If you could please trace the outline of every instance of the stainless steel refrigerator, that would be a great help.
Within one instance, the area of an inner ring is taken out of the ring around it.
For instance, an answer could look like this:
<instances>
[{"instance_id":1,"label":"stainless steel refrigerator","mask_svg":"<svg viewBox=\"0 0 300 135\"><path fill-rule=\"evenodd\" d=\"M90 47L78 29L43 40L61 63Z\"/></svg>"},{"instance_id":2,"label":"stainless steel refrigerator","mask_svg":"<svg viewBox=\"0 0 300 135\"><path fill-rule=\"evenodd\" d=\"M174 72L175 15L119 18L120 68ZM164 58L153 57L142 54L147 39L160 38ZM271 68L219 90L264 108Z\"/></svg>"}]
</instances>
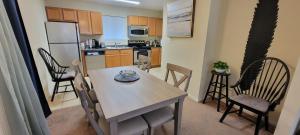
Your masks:
<instances>
[{"instance_id":1,"label":"stainless steel refrigerator","mask_svg":"<svg viewBox=\"0 0 300 135\"><path fill-rule=\"evenodd\" d=\"M45 26L46 26L47 35L50 52L53 57L58 61L58 63L64 66L69 66L71 65L73 60L76 59L80 59L79 41L80 37L79 38L78 24L76 23L56 22L46 22Z\"/></svg>"}]
</instances>

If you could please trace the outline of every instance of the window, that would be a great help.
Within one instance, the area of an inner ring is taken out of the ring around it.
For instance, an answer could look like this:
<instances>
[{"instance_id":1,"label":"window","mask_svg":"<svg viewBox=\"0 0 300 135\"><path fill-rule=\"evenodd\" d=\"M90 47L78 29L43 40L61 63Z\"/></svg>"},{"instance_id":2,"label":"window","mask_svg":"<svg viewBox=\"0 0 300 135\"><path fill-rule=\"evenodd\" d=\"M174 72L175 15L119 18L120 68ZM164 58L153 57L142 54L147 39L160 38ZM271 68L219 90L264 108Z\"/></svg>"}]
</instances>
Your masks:
<instances>
[{"instance_id":1,"label":"window","mask_svg":"<svg viewBox=\"0 0 300 135\"><path fill-rule=\"evenodd\" d=\"M103 16L103 30L104 32L103 39L105 42L112 41L123 41L128 40L127 31L127 19L125 17L113 16Z\"/></svg>"}]
</instances>

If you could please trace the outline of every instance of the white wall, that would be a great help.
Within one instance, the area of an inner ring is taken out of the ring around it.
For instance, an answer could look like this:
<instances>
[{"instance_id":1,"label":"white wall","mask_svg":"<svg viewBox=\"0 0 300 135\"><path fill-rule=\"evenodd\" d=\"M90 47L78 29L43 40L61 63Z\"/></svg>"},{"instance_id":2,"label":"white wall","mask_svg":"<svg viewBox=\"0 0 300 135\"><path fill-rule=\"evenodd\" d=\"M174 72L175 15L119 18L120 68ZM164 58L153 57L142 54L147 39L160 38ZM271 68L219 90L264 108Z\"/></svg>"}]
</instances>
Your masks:
<instances>
[{"instance_id":1,"label":"white wall","mask_svg":"<svg viewBox=\"0 0 300 135\"><path fill-rule=\"evenodd\" d=\"M162 51L162 68L165 69L167 63L171 63L186 67L193 71L189 89L188 92L190 97L199 102L199 94L200 84L202 72L202 68L204 56L205 47L207 35L208 24L211 0L197 0L196 3L195 15L194 28L194 34L193 38L171 38L167 37L166 29L167 24L166 19L167 21L167 3L173 0L165 0L164 6L163 23Z\"/></svg>"},{"instance_id":2,"label":"white wall","mask_svg":"<svg viewBox=\"0 0 300 135\"><path fill-rule=\"evenodd\" d=\"M297 68L295 72L295 74L291 83L290 89L289 89L286 100L283 107L282 112L279 119L277 127L275 131L275 135L293 135L293 134L300 119L300 104L299 99L300 91L300 60L298 60L298 63Z\"/></svg>"},{"instance_id":3,"label":"white wall","mask_svg":"<svg viewBox=\"0 0 300 135\"><path fill-rule=\"evenodd\" d=\"M46 97L50 94L45 90L48 90L48 78L50 78L45 65L37 50L37 49L41 47L46 49L47 50L48 50L48 46L45 28L44 23L46 20L46 16L44 6L44 0L29 0L31 1L25 0L18 0L18 2L22 17L32 50L33 56L35 60L40 78L45 92Z\"/></svg>"}]
</instances>

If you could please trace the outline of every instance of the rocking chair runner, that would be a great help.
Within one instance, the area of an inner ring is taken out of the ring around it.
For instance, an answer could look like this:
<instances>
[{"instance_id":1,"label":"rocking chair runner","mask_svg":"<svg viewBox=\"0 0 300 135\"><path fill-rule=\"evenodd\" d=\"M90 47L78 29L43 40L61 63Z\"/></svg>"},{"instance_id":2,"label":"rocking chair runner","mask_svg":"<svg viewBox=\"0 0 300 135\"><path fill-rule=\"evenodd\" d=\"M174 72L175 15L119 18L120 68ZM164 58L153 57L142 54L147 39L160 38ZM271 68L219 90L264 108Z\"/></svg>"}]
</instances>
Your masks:
<instances>
[{"instance_id":1,"label":"rocking chair runner","mask_svg":"<svg viewBox=\"0 0 300 135\"><path fill-rule=\"evenodd\" d=\"M280 102L283 98L287 90L290 79L290 73L288 68L286 64L281 60L277 58L267 57L268 58L255 61L246 68L242 74L240 79L235 85L231 86L236 92L237 96L231 97L229 100L230 103L220 120L221 123L225 118L234 105L240 106L239 113L240 116L244 108L257 114L257 118L255 131L255 135L258 135L259 131L260 123L263 116L265 119L265 129L268 130L268 115L269 111L274 111L275 108ZM262 65L260 72L252 82L248 77L255 71L257 66L260 62ZM250 81L247 83L251 83L251 88L242 90L241 84L245 81Z\"/></svg>"},{"instance_id":2,"label":"rocking chair runner","mask_svg":"<svg viewBox=\"0 0 300 135\"><path fill-rule=\"evenodd\" d=\"M42 58L52 78L52 81L56 83L55 84L53 92L51 99L51 101L53 101L56 93L60 93L58 90L59 87L66 87L70 85L67 85L59 86L59 83L62 82L69 81L77 98L78 98L78 96L75 90L73 82L75 76L75 72L71 70L70 69L70 68L66 66L62 66L51 56L49 52L48 52L42 48L39 48L38 51ZM71 92L69 91L63 91L66 92Z\"/></svg>"}]
</instances>

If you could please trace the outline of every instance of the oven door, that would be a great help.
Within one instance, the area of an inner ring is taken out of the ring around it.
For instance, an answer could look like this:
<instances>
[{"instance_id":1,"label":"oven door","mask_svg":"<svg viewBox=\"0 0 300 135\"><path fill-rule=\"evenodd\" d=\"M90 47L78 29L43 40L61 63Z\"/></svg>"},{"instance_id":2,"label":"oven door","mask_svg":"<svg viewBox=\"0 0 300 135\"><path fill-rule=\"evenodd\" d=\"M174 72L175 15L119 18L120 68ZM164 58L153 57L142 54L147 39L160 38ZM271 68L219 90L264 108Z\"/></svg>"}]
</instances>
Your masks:
<instances>
[{"instance_id":1,"label":"oven door","mask_svg":"<svg viewBox=\"0 0 300 135\"><path fill-rule=\"evenodd\" d=\"M132 37L148 37L148 27L144 26L129 26L129 36Z\"/></svg>"}]
</instances>

